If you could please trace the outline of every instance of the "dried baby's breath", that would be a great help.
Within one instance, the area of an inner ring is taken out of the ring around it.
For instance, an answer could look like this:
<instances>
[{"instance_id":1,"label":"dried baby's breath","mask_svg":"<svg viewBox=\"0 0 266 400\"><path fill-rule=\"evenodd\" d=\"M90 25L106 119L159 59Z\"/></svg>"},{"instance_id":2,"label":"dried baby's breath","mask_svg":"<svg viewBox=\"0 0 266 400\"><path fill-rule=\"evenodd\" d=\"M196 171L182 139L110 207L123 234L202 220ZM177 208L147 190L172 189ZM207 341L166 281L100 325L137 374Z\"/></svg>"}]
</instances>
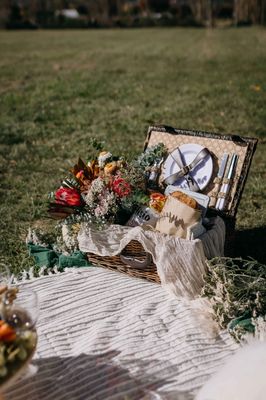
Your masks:
<instances>
[{"instance_id":1,"label":"dried baby's breath","mask_svg":"<svg viewBox=\"0 0 266 400\"><path fill-rule=\"evenodd\" d=\"M238 318L249 319L254 327L254 322L258 317L266 315L266 266L253 259L247 260L240 258L222 258L218 257L208 261L208 272L205 278L205 283L202 292L202 296L208 297L212 305L217 321L222 328L226 328L231 321Z\"/></svg>"}]
</instances>

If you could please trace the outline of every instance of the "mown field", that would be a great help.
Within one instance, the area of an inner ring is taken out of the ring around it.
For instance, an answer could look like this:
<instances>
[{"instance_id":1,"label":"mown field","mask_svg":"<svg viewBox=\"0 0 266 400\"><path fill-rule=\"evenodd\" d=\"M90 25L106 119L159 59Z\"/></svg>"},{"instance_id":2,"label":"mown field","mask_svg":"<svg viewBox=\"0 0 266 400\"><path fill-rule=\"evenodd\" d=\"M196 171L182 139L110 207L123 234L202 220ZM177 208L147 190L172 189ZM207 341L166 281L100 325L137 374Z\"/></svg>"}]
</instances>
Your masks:
<instances>
[{"instance_id":1,"label":"mown field","mask_svg":"<svg viewBox=\"0 0 266 400\"><path fill-rule=\"evenodd\" d=\"M121 153L131 157L141 151L148 127L152 124L165 124L177 127L246 135L260 138L238 214L237 226L236 255L250 256L266 263L265 237L266 227L266 190L265 186L266 168L266 30L258 28L226 29L209 30L205 29L166 29L10 32L0 32L0 99L1 115L0 119L1 217L1 259L15 271L32 266L34 261L28 256L25 244L25 237L30 226L52 226L45 213L47 193L55 188L68 169L80 156L86 160L89 155L88 143L91 136L105 141L107 147L116 154Z\"/></svg>"}]
</instances>

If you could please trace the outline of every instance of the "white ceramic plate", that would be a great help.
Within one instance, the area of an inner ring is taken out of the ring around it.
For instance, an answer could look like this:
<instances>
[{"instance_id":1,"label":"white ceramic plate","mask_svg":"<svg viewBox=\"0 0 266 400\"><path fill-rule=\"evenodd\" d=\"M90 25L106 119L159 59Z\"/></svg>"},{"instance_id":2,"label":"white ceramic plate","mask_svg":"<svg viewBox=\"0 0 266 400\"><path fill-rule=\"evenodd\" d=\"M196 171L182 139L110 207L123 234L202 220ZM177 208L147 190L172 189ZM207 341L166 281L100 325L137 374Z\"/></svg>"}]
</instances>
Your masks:
<instances>
[{"instance_id":1,"label":"white ceramic plate","mask_svg":"<svg viewBox=\"0 0 266 400\"><path fill-rule=\"evenodd\" d=\"M211 155L209 155L196 165L196 167L189 173L196 181L200 189L203 190L208 184L212 176L213 168L213 163ZM203 148L203 146L196 144L182 144L179 148L183 161L186 165L190 164L194 160L197 155ZM161 176L163 180L173 174L178 172L180 169L170 154L169 154L164 163L162 167L162 171ZM183 189L189 189L186 181L184 177L180 177L173 185ZM174 155L177 150L173 150L172 154Z\"/></svg>"}]
</instances>

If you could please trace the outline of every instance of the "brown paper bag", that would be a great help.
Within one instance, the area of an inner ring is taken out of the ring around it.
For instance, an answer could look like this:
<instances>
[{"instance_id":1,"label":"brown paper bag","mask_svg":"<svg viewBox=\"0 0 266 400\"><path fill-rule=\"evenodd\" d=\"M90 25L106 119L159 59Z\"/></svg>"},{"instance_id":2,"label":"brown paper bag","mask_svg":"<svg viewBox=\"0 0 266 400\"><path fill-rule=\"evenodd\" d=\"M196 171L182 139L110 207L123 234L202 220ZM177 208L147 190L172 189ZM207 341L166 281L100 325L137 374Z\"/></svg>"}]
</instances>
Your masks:
<instances>
[{"instance_id":1,"label":"brown paper bag","mask_svg":"<svg viewBox=\"0 0 266 400\"><path fill-rule=\"evenodd\" d=\"M177 237L186 239L188 227L193 225L201 219L201 211L190 207L172 196L169 196L166 201L156 225L155 229L162 233L173 235Z\"/></svg>"}]
</instances>

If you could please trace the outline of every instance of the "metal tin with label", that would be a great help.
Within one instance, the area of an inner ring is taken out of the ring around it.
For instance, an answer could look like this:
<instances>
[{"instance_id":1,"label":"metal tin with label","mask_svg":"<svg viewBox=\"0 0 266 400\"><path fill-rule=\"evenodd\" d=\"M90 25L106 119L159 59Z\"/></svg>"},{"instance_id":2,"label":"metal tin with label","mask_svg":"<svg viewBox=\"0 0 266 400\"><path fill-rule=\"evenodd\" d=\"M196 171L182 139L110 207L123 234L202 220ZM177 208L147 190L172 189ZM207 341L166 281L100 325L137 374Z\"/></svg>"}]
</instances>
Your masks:
<instances>
[{"instance_id":1,"label":"metal tin with label","mask_svg":"<svg viewBox=\"0 0 266 400\"><path fill-rule=\"evenodd\" d=\"M149 225L154 227L155 226L158 219L159 215L150 208L145 206L141 206L137 208L137 209L134 213L129 220L126 225L132 227L136 226Z\"/></svg>"}]
</instances>

